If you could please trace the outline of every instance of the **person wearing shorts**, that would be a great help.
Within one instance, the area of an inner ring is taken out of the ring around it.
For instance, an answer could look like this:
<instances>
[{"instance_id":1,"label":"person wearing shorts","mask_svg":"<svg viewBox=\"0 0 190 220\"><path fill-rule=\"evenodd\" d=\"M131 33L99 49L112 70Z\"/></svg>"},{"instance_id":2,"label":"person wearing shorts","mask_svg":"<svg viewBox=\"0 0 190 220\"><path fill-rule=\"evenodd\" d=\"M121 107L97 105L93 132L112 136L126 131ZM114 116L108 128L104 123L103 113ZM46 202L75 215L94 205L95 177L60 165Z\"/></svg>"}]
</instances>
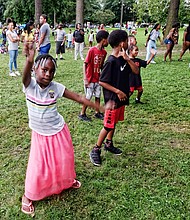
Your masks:
<instances>
[{"instance_id":1,"label":"person wearing shorts","mask_svg":"<svg viewBox=\"0 0 190 220\"><path fill-rule=\"evenodd\" d=\"M147 66L151 61L155 55L156 52L153 50L151 50L151 55L149 59L149 60L146 61L139 58L137 58L138 54L139 51L137 46L135 45L131 45L128 49L128 53L130 58L135 64L139 69L139 74L134 74L136 73L131 72L129 76L129 80L130 92L129 96L130 96L135 92L133 91L137 90L137 95L135 101L135 103L143 104L144 103L140 100L143 93L142 81L140 71L141 67L146 68Z\"/></svg>"},{"instance_id":2,"label":"person wearing shorts","mask_svg":"<svg viewBox=\"0 0 190 220\"><path fill-rule=\"evenodd\" d=\"M63 29L63 25L61 22L58 26L57 31L56 29L55 34L56 50L56 60L58 60L58 56L60 53L60 60L64 60L63 55L64 52L65 54L65 47L66 33Z\"/></svg>"},{"instance_id":3,"label":"person wearing shorts","mask_svg":"<svg viewBox=\"0 0 190 220\"><path fill-rule=\"evenodd\" d=\"M183 39L183 43L182 48L179 59L177 60L180 61L182 60L182 57L187 50L189 49L190 52L190 20L189 23L188 27L184 30Z\"/></svg>"},{"instance_id":4,"label":"person wearing shorts","mask_svg":"<svg viewBox=\"0 0 190 220\"><path fill-rule=\"evenodd\" d=\"M139 70L133 61L131 61L126 52L128 48L128 35L126 31L122 30L115 30L110 33L108 38L108 42L112 48L112 52L105 63L101 73L100 78L99 84L103 87L103 91L105 106L106 110L104 116L104 126L101 130L96 144L90 153L90 159L92 163L96 166L101 166L101 147L105 139L104 149L116 155L122 154L122 149L116 148L113 144L113 138L116 125L119 121L123 121L124 117L125 105L128 105L129 101L129 75L132 71L135 74L139 74Z\"/></svg>"},{"instance_id":5,"label":"person wearing shorts","mask_svg":"<svg viewBox=\"0 0 190 220\"><path fill-rule=\"evenodd\" d=\"M94 95L95 99L95 103L99 106L100 105L101 87L99 84L100 71L101 71L103 64L107 54L106 50L104 49L108 44L108 39L107 41L108 35L109 35L107 31L99 31L96 36L97 45L89 49L83 65L84 82L84 86L86 97L90 101ZM80 120L87 121L91 121L91 118L87 117L86 112L87 106L83 105L82 108L81 112L78 117ZM100 112L98 108L97 108L94 116L99 119L103 119L104 115Z\"/></svg>"}]
</instances>

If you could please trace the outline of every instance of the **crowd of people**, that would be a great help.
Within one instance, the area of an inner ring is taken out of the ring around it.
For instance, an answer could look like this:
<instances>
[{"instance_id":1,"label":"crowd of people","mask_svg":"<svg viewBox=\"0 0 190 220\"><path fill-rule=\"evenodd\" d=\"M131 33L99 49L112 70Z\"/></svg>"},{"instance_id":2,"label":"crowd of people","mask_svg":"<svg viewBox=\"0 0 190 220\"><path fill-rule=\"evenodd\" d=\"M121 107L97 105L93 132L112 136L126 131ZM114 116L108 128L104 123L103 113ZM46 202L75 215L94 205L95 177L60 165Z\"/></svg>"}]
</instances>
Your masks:
<instances>
[{"instance_id":1,"label":"crowd of people","mask_svg":"<svg viewBox=\"0 0 190 220\"><path fill-rule=\"evenodd\" d=\"M47 16L43 14L40 17L40 25L33 33L34 25L34 21L29 21L20 37L14 30L15 29L14 22L10 19L6 33L6 38L8 42L10 76L20 75L17 69L17 65L18 47L20 39L23 43L23 54L26 58L22 79L27 103L29 122L29 126L32 131L30 154L26 173L25 184L25 190L22 200L22 211L27 214L34 215L35 211L33 201L37 201L54 194L59 194L64 190L70 188L80 188L81 184L76 177L74 161L74 153L72 141L68 126L63 117L57 110L57 99L64 97L82 104L81 112L78 116L80 120L87 121L92 121L86 114L87 107L92 107L95 111L95 117L103 121L103 125L96 142L89 154L91 163L97 166L101 166L102 162L101 157L101 150L104 142L104 149L116 155L122 155L122 149L117 148L114 143L113 139L118 122L124 120L125 106L129 104L129 99L136 89L137 95L134 101L138 104L143 104L141 97L143 93L142 79L140 73L141 67L145 68L151 63L155 63L154 58L157 52L156 43L158 38L161 43L160 30L161 24L156 24L150 32L146 41L147 53L145 60L138 58L138 48L135 36L129 34L124 30L115 30L108 34L102 25L95 35L91 31L89 38L90 47L85 58L83 52L85 41L85 32L81 24L77 22L75 32L69 31L68 36L60 23L54 33L54 37L56 44L55 59L49 53L51 46L50 35L51 31L47 20ZM61 84L53 80L55 75L58 57L62 60L66 45L69 51L74 46L74 60L77 60L79 54L81 60L84 60L83 69L85 97L71 91ZM178 25L174 25L164 41L166 45L166 51L164 55L164 62L168 55L171 62L172 57L172 50L178 39ZM186 50L190 48L190 24L184 32L183 48L179 59L180 61ZM103 89L104 107L100 105L101 91L101 87ZM109 44L112 49L111 53L106 60L107 55L106 48ZM96 43L93 47L94 36L96 36ZM95 102L90 101L94 95ZM31 72L34 72L35 77L32 77ZM39 53L38 54L35 60L35 53Z\"/></svg>"}]
</instances>

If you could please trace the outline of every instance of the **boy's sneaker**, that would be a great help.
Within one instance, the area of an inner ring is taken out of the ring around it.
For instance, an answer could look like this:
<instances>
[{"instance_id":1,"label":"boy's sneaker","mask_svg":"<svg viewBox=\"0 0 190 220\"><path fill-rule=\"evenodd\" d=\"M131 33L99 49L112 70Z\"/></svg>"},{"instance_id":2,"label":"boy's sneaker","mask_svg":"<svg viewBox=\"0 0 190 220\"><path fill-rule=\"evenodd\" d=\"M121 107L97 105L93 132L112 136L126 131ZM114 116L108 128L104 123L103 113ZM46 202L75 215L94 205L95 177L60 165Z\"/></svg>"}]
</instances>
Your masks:
<instances>
[{"instance_id":1,"label":"boy's sneaker","mask_svg":"<svg viewBox=\"0 0 190 220\"><path fill-rule=\"evenodd\" d=\"M89 155L90 157L91 162L96 166L101 166L101 156L100 158L101 153L101 149L97 147L94 147L90 153Z\"/></svg>"},{"instance_id":2,"label":"boy's sneaker","mask_svg":"<svg viewBox=\"0 0 190 220\"><path fill-rule=\"evenodd\" d=\"M114 147L112 142L105 142L104 146L104 150L105 150L117 155L121 155L122 154L122 150L121 150L118 148Z\"/></svg>"},{"instance_id":3,"label":"boy's sneaker","mask_svg":"<svg viewBox=\"0 0 190 220\"><path fill-rule=\"evenodd\" d=\"M135 101L136 104L144 104L144 103L140 101L140 100L136 98Z\"/></svg>"},{"instance_id":4,"label":"boy's sneaker","mask_svg":"<svg viewBox=\"0 0 190 220\"><path fill-rule=\"evenodd\" d=\"M104 118L104 114L99 112L100 113L96 113L94 116L98 119L99 119L103 120Z\"/></svg>"},{"instance_id":5,"label":"boy's sneaker","mask_svg":"<svg viewBox=\"0 0 190 220\"><path fill-rule=\"evenodd\" d=\"M11 72L10 71L9 76L15 77L17 75L13 72Z\"/></svg>"},{"instance_id":6,"label":"boy's sneaker","mask_svg":"<svg viewBox=\"0 0 190 220\"><path fill-rule=\"evenodd\" d=\"M90 118L85 115L87 114L84 114L80 115L82 114L78 115L78 118L81 120L91 122L91 119Z\"/></svg>"}]
</instances>

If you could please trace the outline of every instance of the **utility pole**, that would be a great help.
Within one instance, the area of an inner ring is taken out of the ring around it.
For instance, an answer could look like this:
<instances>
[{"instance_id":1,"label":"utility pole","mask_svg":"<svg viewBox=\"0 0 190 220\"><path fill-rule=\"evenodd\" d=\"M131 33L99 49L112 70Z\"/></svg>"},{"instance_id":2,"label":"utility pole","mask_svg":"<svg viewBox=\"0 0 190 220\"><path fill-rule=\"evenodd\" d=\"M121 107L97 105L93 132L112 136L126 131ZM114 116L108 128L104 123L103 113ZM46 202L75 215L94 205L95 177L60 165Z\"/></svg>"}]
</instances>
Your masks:
<instances>
[{"instance_id":1,"label":"utility pole","mask_svg":"<svg viewBox=\"0 0 190 220\"><path fill-rule=\"evenodd\" d=\"M120 29L122 29L123 17L123 8L124 2L123 1L125 0L121 0L121 10L120 23Z\"/></svg>"}]
</instances>

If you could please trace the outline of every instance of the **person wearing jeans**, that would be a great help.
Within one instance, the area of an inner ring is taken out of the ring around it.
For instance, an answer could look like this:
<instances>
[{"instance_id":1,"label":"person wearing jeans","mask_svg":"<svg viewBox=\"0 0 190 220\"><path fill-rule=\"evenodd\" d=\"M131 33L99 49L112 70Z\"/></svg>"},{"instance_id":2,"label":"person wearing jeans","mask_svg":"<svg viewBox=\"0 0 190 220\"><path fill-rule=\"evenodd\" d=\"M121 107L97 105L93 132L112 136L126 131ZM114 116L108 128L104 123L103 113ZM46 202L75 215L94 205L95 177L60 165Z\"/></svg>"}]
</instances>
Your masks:
<instances>
[{"instance_id":1,"label":"person wearing jeans","mask_svg":"<svg viewBox=\"0 0 190 220\"><path fill-rule=\"evenodd\" d=\"M12 21L10 21L8 25L8 30L6 34L7 36L8 44L9 60L9 75L11 76L15 76L20 75L20 74L17 69L17 64L18 48L18 43L20 39L19 38L17 34L14 30L14 25ZM13 72L13 64L14 66L15 72Z\"/></svg>"},{"instance_id":2,"label":"person wearing jeans","mask_svg":"<svg viewBox=\"0 0 190 220\"><path fill-rule=\"evenodd\" d=\"M74 41L75 47L75 56L74 58L76 61L79 53L80 55L81 60L84 60L83 54L84 44L84 30L82 28L81 24L79 23L76 24L76 29L73 34Z\"/></svg>"},{"instance_id":3,"label":"person wearing jeans","mask_svg":"<svg viewBox=\"0 0 190 220\"><path fill-rule=\"evenodd\" d=\"M157 52L156 42L158 38L161 44L160 32L159 32L161 25L158 23L156 24L155 25L151 31L148 37L145 45L147 48L146 61L150 59L151 55L151 51L154 50L154 52ZM154 57L151 62L149 62L155 64L156 62L154 61Z\"/></svg>"}]
</instances>

